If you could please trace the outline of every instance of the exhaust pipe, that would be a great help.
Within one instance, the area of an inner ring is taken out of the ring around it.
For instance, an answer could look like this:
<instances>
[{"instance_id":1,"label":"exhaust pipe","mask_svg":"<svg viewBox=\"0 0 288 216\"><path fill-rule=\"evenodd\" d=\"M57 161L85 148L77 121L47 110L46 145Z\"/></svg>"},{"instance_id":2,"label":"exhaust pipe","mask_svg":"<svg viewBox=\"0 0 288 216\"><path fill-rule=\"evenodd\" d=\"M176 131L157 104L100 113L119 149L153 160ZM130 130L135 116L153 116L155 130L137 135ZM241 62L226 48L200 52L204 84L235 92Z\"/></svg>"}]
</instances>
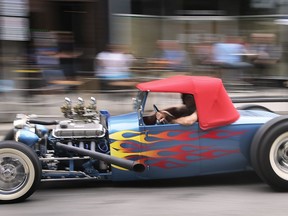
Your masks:
<instances>
[{"instance_id":1,"label":"exhaust pipe","mask_svg":"<svg viewBox=\"0 0 288 216\"><path fill-rule=\"evenodd\" d=\"M124 168L137 172L143 172L145 169L145 165L138 162L120 158L102 153L81 148L76 147L69 145L64 144L59 142L57 142L56 145L57 147L77 153L81 154L82 155L86 155L92 157L92 158L101 160L108 163L116 165L120 167Z\"/></svg>"}]
</instances>

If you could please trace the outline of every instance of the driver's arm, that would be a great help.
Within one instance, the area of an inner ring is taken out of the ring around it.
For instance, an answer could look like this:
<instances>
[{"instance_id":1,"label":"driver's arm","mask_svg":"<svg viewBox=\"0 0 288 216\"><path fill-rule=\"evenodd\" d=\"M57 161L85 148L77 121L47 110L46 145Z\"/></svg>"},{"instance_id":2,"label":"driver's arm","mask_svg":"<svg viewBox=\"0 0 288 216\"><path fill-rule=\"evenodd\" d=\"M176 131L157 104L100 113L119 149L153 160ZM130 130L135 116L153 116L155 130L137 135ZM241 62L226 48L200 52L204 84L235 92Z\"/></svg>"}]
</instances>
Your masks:
<instances>
[{"instance_id":1,"label":"driver's arm","mask_svg":"<svg viewBox=\"0 0 288 216\"><path fill-rule=\"evenodd\" d=\"M180 124L186 126L188 126L194 124L198 119L197 111L195 111L195 112L188 116L182 117L175 119L172 120L172 123L175 123Z\"/></svg>"}]
</instances>

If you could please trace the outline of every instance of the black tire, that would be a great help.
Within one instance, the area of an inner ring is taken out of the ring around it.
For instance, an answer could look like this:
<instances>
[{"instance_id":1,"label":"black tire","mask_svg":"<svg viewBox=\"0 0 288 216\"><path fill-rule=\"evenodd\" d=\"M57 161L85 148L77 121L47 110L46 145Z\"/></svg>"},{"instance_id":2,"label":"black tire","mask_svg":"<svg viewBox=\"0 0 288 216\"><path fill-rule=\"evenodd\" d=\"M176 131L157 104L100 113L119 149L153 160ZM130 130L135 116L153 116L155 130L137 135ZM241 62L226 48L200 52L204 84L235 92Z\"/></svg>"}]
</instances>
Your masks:
<instances>
[{"instance_id":1,"label":"black tire","mask_svg":"<svg viewBox=\"0 0 288 216\"><path fill-rule=\"evenodd\" d=\"M254 104L246 104L248 105L243 105L239 107L236 108L239 110L254 110L265 111L274 113L273 111L263 106Z\"/></svg>"},{"instance_id":2,"label":"black tire","mask_svg":"<svg viewBox=\"0 0 288 216\"><path fill-rule=\"evenodd\" d=\"M271 120L262 126L257 132L254 137L251 145L250 154L250 158L252 166L261 179L268 184L277 191L288 191L288 116L281 116Z\"/></svg>"},{"instance_id":3,"label":"black tire","mask_svg":"<svg viewBox=\"0 0 288 216\"><path fill-rule=\"evenodd\" d=\"M41 164L36 154L33 149L22 143L17 142L13 141L2 141L0 144L0 203L13 203L23 201L33 194L38 187L40 183L42 174Z\"/></svg>"}]
</instances>

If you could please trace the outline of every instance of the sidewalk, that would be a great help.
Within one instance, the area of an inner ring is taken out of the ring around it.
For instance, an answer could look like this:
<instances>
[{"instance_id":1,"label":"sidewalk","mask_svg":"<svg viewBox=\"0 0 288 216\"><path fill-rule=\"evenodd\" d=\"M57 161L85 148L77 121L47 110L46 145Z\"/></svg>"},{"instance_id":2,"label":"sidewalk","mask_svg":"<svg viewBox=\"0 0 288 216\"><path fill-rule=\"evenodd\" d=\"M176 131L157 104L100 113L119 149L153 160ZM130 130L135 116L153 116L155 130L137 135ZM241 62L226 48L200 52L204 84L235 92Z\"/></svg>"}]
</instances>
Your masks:
<instances>
[{"instance_id":1,"label":"sidewalk","mask_svg":"<svg viewBox=\"0 0 288 216\"><path fill-rule=\"evenodd\" d=\"M103 93L84 93L73 92L68 94L46 95L38 95L25 101L23 99L15 98L9 102L0 101L0 136L6 134L9 129L13 128L13 121L17 113L32 114L47 116L47 118L58 119L63 118L60 108L64 103L65 97L68 97L72 100L73 104L77 103L78 97L82 97L86 103L89 103L91 97L95 97L96 99L98 110L108 110L113 115L124 114L133 111L133 103L132 98L136 96L137 91L117 91L119 92ZM252 97L259 96L257 97L272 96L288 96L288 88L256 88L258 89L240 90L229 90L228 93L230 97ZM256 103L266 107L276 112L282 113L288 111L288 103ZM236 107L243 105L241 104L235 104Z\"/></svg>"},{"instance_id":2,"label":"sidewalk","mask_svg":"<svg viewBox=\"0 0 288 216\"><path fill-rule=\"evenodd\" d=\"M124 114L133 111L133 103L132 98L136 97L137 91L132 92L130 91L118 91L120 92L108 93L79 93L75 92L67 94L45 95L36 95L32 98L28 98L24 99L19 97L13 98L9 101L7 99L0 101L0 136L6 134L9 129L13 128L13 121L18 113L28 114L35 114L46 119L60 119L64 118L60 108L65 102L65 97L70 98L74 105L77 104L78 97L84 98L85 104L89 103L91 97L94 97L96 100L97 110L107 110L113 115Z\"/></svg>"}]
</instances>

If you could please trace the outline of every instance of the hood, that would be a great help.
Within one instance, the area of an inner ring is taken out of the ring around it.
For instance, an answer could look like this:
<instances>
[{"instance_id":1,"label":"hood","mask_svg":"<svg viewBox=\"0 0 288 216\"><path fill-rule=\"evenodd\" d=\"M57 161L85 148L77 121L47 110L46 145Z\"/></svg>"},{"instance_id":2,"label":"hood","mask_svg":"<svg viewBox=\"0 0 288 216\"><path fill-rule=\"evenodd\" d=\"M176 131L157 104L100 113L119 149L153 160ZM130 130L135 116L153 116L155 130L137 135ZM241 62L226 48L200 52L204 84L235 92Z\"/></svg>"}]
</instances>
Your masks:
<instances>
[{"instance_id":1,"label":"hood","mask_svg":"<svg viewBox=\"0 0 288 216\"><path fill-rule=\"evenodd\" d=\"M138 131L139 129L138 113L136 112L132 112L134 113L130 113L121 115L113 116L109 117L108 121L109 133L114 133L118 131L129 130L133 130Z\"/></svg>"}]
</instances>

